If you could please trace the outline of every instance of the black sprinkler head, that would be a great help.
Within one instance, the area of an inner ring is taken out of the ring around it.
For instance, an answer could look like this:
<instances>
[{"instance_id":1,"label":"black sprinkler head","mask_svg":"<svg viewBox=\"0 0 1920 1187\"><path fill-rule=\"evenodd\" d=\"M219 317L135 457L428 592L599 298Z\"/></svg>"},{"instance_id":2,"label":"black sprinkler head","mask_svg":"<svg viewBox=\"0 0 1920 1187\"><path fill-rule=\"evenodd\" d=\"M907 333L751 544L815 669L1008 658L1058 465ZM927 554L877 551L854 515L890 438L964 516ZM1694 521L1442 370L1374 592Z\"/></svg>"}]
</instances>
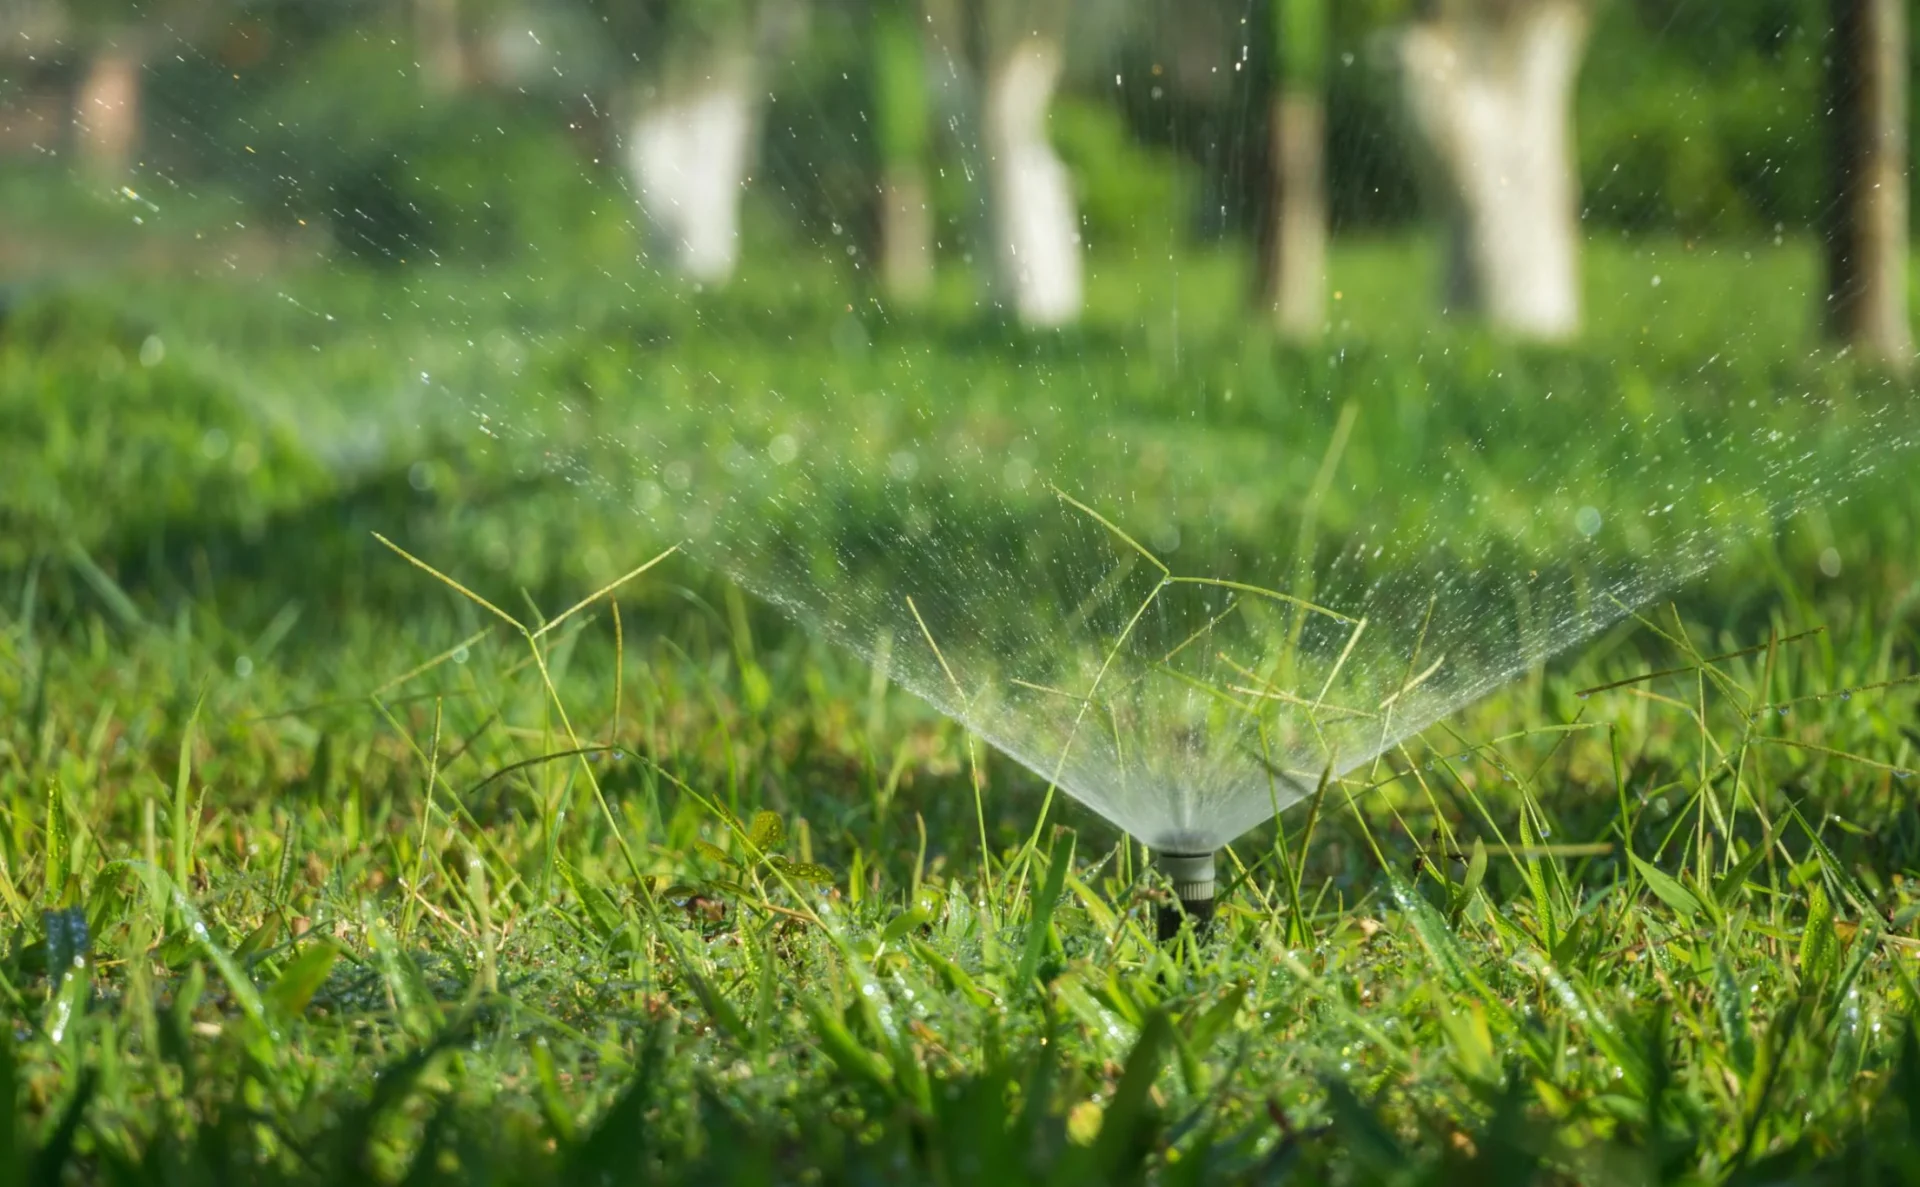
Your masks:
<instances>
[{"instance_id":1,"label":"black sprinkler head","mask_svg":"<svg viewBox=\"0 0 1920 1187\"><path fill-rule=\"evenodd\" d=\"M1204 932L1213 917L1215 904L1214 890L1215 862L1214 853L1156 853L1157 862L1173 883L1178 905L1163 905L1157 912L1157 938L1162 942L1172 941L1179 935L1183 921L1190 920L1196 936Z\"/></svg>"}]
</instances>

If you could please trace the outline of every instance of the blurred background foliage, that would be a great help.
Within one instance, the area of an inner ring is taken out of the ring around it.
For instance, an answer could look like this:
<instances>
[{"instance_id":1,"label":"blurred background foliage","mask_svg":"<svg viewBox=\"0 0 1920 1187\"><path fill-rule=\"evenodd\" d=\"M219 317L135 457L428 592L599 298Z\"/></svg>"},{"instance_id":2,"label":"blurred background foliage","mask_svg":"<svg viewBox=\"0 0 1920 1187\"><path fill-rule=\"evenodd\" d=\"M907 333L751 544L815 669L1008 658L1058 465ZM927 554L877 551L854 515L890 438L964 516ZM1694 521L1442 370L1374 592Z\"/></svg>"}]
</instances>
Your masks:
<instances>
[{"instance_id":1,"label":"blurred background foliage","mask_svg":"<svg viewBox=\"0 0 1920 1187\"><path fill-rule=\"evenodd\" d=\"M156 56L143 70L156 127L140 149L146 169L205 196L221 190L273 227L321 220L344 251L374 259L466 252L499 255L601 233L624 217L599 183L615 171L612 123L632 79L665 76L680 44L757 19L779 43L778 61L762 80L769 94L762 174L799 235L826 235L873 164L871 73L861 42L871 0L834 0L775 13L721 0L678 5L469 2L457 12L474 63L472 85L422 91L416 21L406 7L371 1L254 0L202 25L200 54ZM1736 236L1811 226L1822 204L1821 71L1828 20L1822 0L1770 0L1714 5L1655 0L1596 3L1575 106L1583 216L1590 228ZM1117 247L1165 247L1170 224L1185 243L1248 233L1263 203L1265 141L1247 133L1274 67L1270 41L1246 31L1259 14L1244 3L1081 5L1052 133L1076 176L1091 239ZM1393 232L1421 218L1421 197L1381 40L1416 7L1404 0L1365 0L1331 5L1326 177L1334 232ZM159 4L87 13L48 53L11 50L0 83L10 169L64 139L64 103L88 62L89 38L110 36L119 12L151 21ZM942 226L964 225L970 200L960 179L958 137L931 138L949 185L936 188ZM1222 46L1244 41L1245 69L1221 77ZM236 169L235 155L251 153L267 165ZM546 70L542 49L567 66Z\"/></svg>"}]
</instances>

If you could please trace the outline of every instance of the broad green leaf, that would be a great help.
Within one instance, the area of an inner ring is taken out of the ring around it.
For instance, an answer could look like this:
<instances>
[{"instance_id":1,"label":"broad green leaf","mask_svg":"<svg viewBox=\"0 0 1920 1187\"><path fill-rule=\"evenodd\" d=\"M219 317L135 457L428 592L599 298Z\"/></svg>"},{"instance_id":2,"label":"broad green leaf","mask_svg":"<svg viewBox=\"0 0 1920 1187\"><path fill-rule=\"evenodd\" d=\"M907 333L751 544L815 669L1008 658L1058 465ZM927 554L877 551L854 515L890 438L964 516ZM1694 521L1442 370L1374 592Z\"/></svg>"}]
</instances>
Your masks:
<instances>
[{"instance_id":1,"label":"broad green leaf","mask_svg":"<svg viewBox=\"0 0 1920 1187\"><path fill-rule=\"evenodd\" d=\"M891 1094L892 1090L892 1070L885 1059L862 1046L843 1022L817 998L809 998L807 1009L821 1048L849 1078Z\"/></svg>"},{"instance_id":2,"label":"broad green leaf","mask_svg":"<svg viewBox=\"0 0 1920 1187\"><path fill-rule=\"evenodd\" d=\"M1098 994L1087 984L1086 975L1089 970L1068 970L1048 987L1053 999L1085 1027L1097 1050L1104 1055L1118 1055L1115 1045L1120 1040L1137 1035L1139 1027L1136 1021L1125 1017L1109 1003L1105 994Z\"/></svg>"},{"instance_id":3,"label":"broad green leaf","mask_svg":"<svg viewBox=\"0 0 1920 1187\"><path fill-rule=\"evenodd\" d=\"M1198 1053L1204 1056L1237 1015L1248 992L1248 986L1243 984L1236 987L1192 1022L1188 1029L1187 1036Z\"/></svg>"},{"instance_id":4,"label":"broad green leaf","mask_svg":"<svg viewBox=\"0 0 1920 1187\"><path fill-rule=\"evenodd\" d=\"M1157 1001L1150 992L1142 993L1136 979L1126 976L1120 969L1109 969L1103 981L1096 983L1088 981L1090 992L1103 1004L1124 1018L1130 1028L1137 1031L1144 1026L1147 1018Z\"/></svg>"},{"instance_id":5,"label":"broad green leaf","mask_svg":"<svg viewBox=\"0 0 1920 1187\"><path fill-rule=\"evenodd\" d=\"M1654 895L1681 916L1690 920L1701 911L1701 904L1694 894L1669 874L1634 854L1629 853L1632 863Z\"/></svg>"},{"instance_id":6,"label":"broad green leaf","mask_svg":"<svg viewBox=\"0 0 1920 1187\"><path fill-rule=\"evenodd\" d=\"M1464 895L1469 897L1483 884L1488 864L1487 851L1483 841L1476 837L1472 847L1462 889Z\"/></svg>"},{"instance_id":7,"label":"broad green leaf","mask_svg":"<svg viewBox=\"0 0 1920 1187\"><path fill-rule=\"evenodd\" d=\"M1854 937L1845 965L1840 967L1840 973L1828 991L1829 999L1836 1002L1845 1001L1870 959L1881 948L1882 936L1876 927L1873 931L1861 927ZM1836 943L1836 965L1838 962L1838 947ZM1838 941L1838 927L1835 937Z\"/></svg>"},{"instance_id":8,"label":"broad green leaf","mask_svg":"<svg viewBox=\"0 0 1920 1187\"><path fill-rule=\"evenodd\" d=\"M1560 937L1556 945L1549 955L1554 964L1574 964L1578 962L1582 946L1585 939L1590 916L1582 915L1576 917Z\"/></svg>"},{"instance_id":9,"label":"broad green leaf","mask_svg":"<svg viewBox=\"0 0 1920 1187\"><path fill-rule=\"evenodd\" d=\"M584 909L597 934L604 940L612 937L625 923L622 915L609 894L590 878L564 859L559 859L557 864L564 880ZM668 897L673 896L670 889Z\"/></svg>"},{"instance_id":10,"label":"broad green leaf","mask_svg":"<svg viewBox=\"0 0 1920 1187\"><path fill-rule=\"evenodd\" d=\"M117 860L107 864L101 871L101 877L117 876L123 871L132 871L145 882L149 896L155 903L168 903L184 924L181 940L186 946L198 948L214 966L227 985L234 1002L249 1019L263 1030L267 1029L265 1006L257 987L227 952L213 940L210 929L182 888L174 883L165 870L146 862Z\"/></svg>"},{"instance_id":11,"label":"broad green leaf","mask_svg":"<svg viewBox=\"0 0 1920 1187\"><path fill-rule=\"evenodd\" d=\"M924 910L917 908L898 914L881 933L880 939L882 944L890 944L930 922L930 918Z\"/></svg>"},{"instance_id":12,"label":"broad green leaf","mask_svg":"<svg viewBox=\"0 0 1920 1187\"><path fill-rule=\"evenodd\" d=\"M322 941L309 945L290 962L264 995L269 1005L276 1008L289 1017L296 1017L304 1012L314 996L325 983L339 955L339 949L329 942Z\"/></svg>"},{"instance_id":13,"label":"broad green leaf","mask_svg":"<svg viewBox=\"0 0 1920 1187\"><path fill-rule=\"evenodd\" d=\"M1749 1016L1747 996L1739 982L1725 953L1718 953L1715 958L1714 997L1733 1068L1744 1080L1752 1074L1755 1056Z\"/></svg>"},{"instance_id":14,"label":"broad green leaf","mask_svg":"<svg viewBox=\"0 0 1920 1187\"><path fill-rule=\"evenodd\" d=\"M1210 1083L1207 1066L1185 1034L1177 1026L1169 1032L1174 1047L1180 1073L1189 1093L1197 1097L1205 1096Z\"/></svg>"},{"instance_id":15,"label":"broad green leaf","mask_svg":"<svg viewBox=\"0 0 1920 1187\"><path fill-rule=\"evenodd\" d=\"M961 994L977 1007L989 1006L994 1000L991 994L980 988L971 975L953 960L918 939L909 938L908 946L917 956L940 976L950 990Z\"/></svg>"},{"instance_id":16,"label":"broad green leaf","mask_svg":"<svg viewBox=\"0 0 1920 1187\"><path fill-rule=\"evenodd\" d=\"M672 953L679 973L693 990L707 1014L717 1027L745 1048L751 1045L751 1035L743 1020L731 1004L701 973L684 948L681 937L685 934L672 927L663 927L657 932Z\"/></svg>"},{"instance_id":17,"label":"broad green leaf","mask_svg":"<svg viewBox=\"0 0 1920 1187\"><path fill-rule=\"evenodd\" d=\"M1437 1012L1437 1017L1446 1036L1456 1069L1465 1078L1484 1086L1497 1085L1501 1078L1501 1069L1485 1014L1476 1004L1471 1003L1458 1010L1442 1009Z\"/></svg>"},{"instance_id":18,"label":"broad green leaf","mask_svg":"<svg viewBox=\"0 0 1920 1187\"><path fill-rule=\"evenodd\" d=\"M712 843L701 839L697 839L693 842L695 851L708 860L730 868L736 865L734 859L728 855L726 851Z\"/></svg>"},{"instance_id":19,"label":"broad green leaf","mask_svg":"<svg viewBox=\"0 0 1920 1187\"><path fill-rule=\"evenodd\" d=\"M1814 983L1822 982L1830 975L1837 960L1838 947L1832 906L1821 883L1815 880L1808 889L1807 924L1802 933L1798 962L1802 980Z\"/></svg>"},{"instance_id":20,"label":"broad green leaf","mask_svg":"<svg viewBox=\"0 0 1920 1187\"><path fill-rule=\"evenodd\" d=\"M1752 846L1746 854L1715 884L1714 895L1722 905L1728 904L1743 888L1754 871L1765 858L1771 846L1771 835L1769 834Z\"/></svg>"},{"instance_id":21,"label":"broad green leaf","mask_svg":"<svg viewBox=\"0 0 1920 1187\"><path fill-rule=\"evenodd\" d=\"M1015 974L1015 984L1024 987L1030 984L1039 967L1044 952L1052 915L1057 905L1072 858L1075 837L1072 832L1063 831L1055 838L1045 878L1034 900L1024 949Z\"/></svg>"},{"instance_id":22,"label":"broad green leaf","mask_svg":"<svg viewBox=\"0 0 1920 1187\"><path fill-rule=\"evenodd\" d=\"M1411 1161L1399 1138L1374 1109L1368 1107L1345 1082L1330 1079L1326 1085L1327 1093L1326 1108L1332 1120L1332 1138L1347 1156L1366 1171L1365 1180L1390 1181L1405 1174Z\"/></svg>"},{"instance_id":23,"label":"broad green leaf","mask_svg":"<svg viewBox=\"0 0 1920 1187\"><path fill-rule=\"evenodd\" d=\"M549 1127L560 1142L569 1143L574 1140L576 1129L573 1114L560 1087L549 1043L545 1036L538 1036L531 1046L532 1061L538 1086L541 1109Z\"/></svg>"},{"instance_id":24,"label":"broad green leaf","mask_svg":"<svg viewBox=\"0 0 1920 1187\"><path fill-rule=\"evenodd\" d=\"M1447 922L1420 894L1391 869L1387 873L1390 889L1397 905L1412 924L1421 943L1450 986L1457 990L1468 989L1470 979L1467 974L1468 962Z\"/></svg>"},{"instance_id":25,"label":"broad green leaf","mask_svg":"<svg viewBox=\"0 0 1920 1187\"><path fill-rule=\"evenodd\" d=\"M1113 911L1100 897L1097 893L1069 872L1066 882L1067 887L1090 917L1098 931L1111 934L1118 925L1118 920Z\"/></svg>"},{"instance_id":26,"label":"broad green leaf","mask_svg":"<svg viewBox=\"0 0 1920 1187\"><path fill-rule=\"evenodd\" d=\"M1127 1182L1136 1178L1131 1172L1154 1146L1155 1128L1150 1119L1150 1093L1161 1067L1165 1048L1171 1044L1174 1030L1165 1011L1153 1012L1125 1062L1121 1077L1106 1108L1093 1151L1101 1182Z\"/></svg>"},{"instance_id":27,"label":"broad green leaf","mask_svg":"<svg viewBox=\"0 0 1920 1187\"><path fill-rule=\"evenodd\" d=\"M755 814L747 834L750 845L762 855L771 854L780 849L785 837L784 825L778 813L763 809Z\"/></svg>"},{"instance_id":28,"label":"broad green leaf","mask_svg":"<svg viewBox=\"0 0 1920 1187\"><path fill-rule=\"evenodd\" d=\"M247 934L235 948L233 954L236 959L245 961L268 948L278 937L282 928L282 924L278 917L270 917Z\"/></svg>"},{"instance_id":29,"label":"broad green leaf","mask_svg":"<svg viewBox=\"0 0 1920 1187\"><path fill-rule=\"evenodd\" d=\"M1560 931L1555 905L1549 892L1540 857L1530 855L1521 859L1521 868L1535 906L1541 929L1540 941L1550 952L1557 947ZM1538 842L1533 826L1532 813L1524 804L1518 818L1522 849L1533 851Z\"/></svg>"},{"instance_id":30,"label":"broad green leaf","mask_svg":"<svg viewBox=\"0 0 1920 1187\"><path fill-rule=\"evenodd\" d=\"M769 863L789 876L799 880L821 885L834 885L837 881L837 877L831 869L819 863L792 861L774 855L769 857Z\"/></svg>"},{"instance_id":31,"label":"broad green leaf","mask_svg":"<svg viewBox=\"0 0 1920 1187\"><path fill-rule=\"evenodd\" d=\"M71 849L67 811L62 786L57 778L49 778L45 800L46 830L45 870L46 874L46 905L50 908L63 907L68 880L68 860Z\"/></svg>"}]
</instances>

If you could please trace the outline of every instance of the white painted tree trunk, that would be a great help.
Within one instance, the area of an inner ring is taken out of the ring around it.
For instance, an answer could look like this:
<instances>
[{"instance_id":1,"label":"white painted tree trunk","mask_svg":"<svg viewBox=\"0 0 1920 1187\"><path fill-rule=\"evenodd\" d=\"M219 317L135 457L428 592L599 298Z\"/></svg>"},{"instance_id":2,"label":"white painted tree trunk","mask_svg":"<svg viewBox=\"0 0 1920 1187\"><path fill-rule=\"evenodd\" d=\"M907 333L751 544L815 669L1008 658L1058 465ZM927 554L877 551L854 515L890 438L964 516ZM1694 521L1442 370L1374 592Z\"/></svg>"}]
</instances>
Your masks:
<instances>
[{"instance_id":1,"label":"white painted tree trunk","mask_svg":"<svg viewBox=\"0 0 1920 1187\"><path fill-rule=\"evenodd\" d=\"M424 78L430 90L442 95L457 92L468 83L471 71L461 25L460 0L414 0L415 39Z\"/></svg>"},{"instance_id":2,"label":"white painted tree trunk","mask_svg":"<svg viewBox=\"0 0 1920 1187\"><path fill-rule=\"evenodd\" d=\"M930 193L923 177L917 168L895 166L886 169L881 186L880 234L882 279L889 296L911 305L923 301L931 291L934 281L933 218Z\"/></svg>"},{"instance_id":3,"label":"white painted tree trunk","mask_svg":"<svg viewBox=\"0 0 1920 1187\"><path fill-rule=\"evenodd\" d=\"M1264 262L1266 293L1276 329L1287 337L1304 340L1319 336L1326 324L1327 223L1324 171L1325 110L1318 93L1285 91L1273 103L1271 143L1273 158L1272 226L1268 229L1270 258Z\"/></svg>"},{"instance_id":4,"label":"white painted tree trunk","mask_svg":"<svg viewBox=\"0 0 1920 1187\"><path fill-rule=\"evenodd\" d=\"M680 275L709 284L728 280L738 262L740 201L750 166L758 119L751 57L742 51L718 55L705 74L684 78L643 102L630 125L626 148L627 163L652 234L651 253Z\"/></svg>"},{"instance_id":5,"label":"white painted tree trunk","mask_svg":"<svg viewBox=\"0 0 1920 1187\"><path fill-rule=\"evenodd\" d=\"M127 48L111 47L99 49L89 61L75 98L74 121L79 159L83 167L97 177L118 181L131 167L140 136L141 61L139 55Z\"/></svg>"},{"instance_id":6,"label":"white painted tree trunk","mask_svg":"<svg viewBox=\"0 0 1920 1187\"><path fill-rule=\"evenodd\" d=\"M1061 67L1059 47L1046 37L1024 36L992 55L982 110L982 138L988 176L988 197L997 291L1029 325L1056 326L1076 320L1082 308L1081 238L1069 171L1054 152L1048 137L1047 110Z\"/></svg>"},{"instance_id":7,"label":"white painted tree trunk","mask_svg":"<svg viewBox=\"0 0 1920 1187\"><path fill-rule=\"evenodd\" d=\"M1559 340L1577 332L1581 319L1578 259L1578 185L1573 151L1572 98L1587 29L1587 13L1576 0L1482 0L1478 3L1444 5L1439 18L1414 24L1400 38L1399 49L1411 119L1430 153L1450 213L1448 306L1483 316L1498 329L1524 337Z\"/></svg>"},{"instance_id":8,"label":"white painted tree trunk","mask_svg":"<svg viewBox=\"0 0 1920 1187\"><path fill-rule=\"evenodd\" d=\"M1831 197L1824 220L1827 272L1826 319L1828 334L1899 370L1913 367L1914 343L1908 312L1909 221L1907 95L1907 0L1831 0L1833 43L1829 50L1827 89Z\"/></svg>"}]
</instances>

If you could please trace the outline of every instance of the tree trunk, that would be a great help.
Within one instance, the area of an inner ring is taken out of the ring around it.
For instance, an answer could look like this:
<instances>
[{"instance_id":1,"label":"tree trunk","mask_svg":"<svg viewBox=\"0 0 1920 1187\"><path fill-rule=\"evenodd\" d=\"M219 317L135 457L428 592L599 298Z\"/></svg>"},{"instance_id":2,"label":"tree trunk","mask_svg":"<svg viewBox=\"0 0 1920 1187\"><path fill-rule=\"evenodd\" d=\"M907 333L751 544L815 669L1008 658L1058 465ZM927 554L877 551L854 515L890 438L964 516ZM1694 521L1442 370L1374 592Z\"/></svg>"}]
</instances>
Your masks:
<instances>
[{"instance_id":1,"label":"tree trunk","mask_svg":"<svg viewBox=\"0 0 1920 1187\"><path fill-rule=\"evenodd\" d=\"M415 34L422 72L428 88L436 94L449 94L461 90L469 80L471 73L460 21L459 0L414 0Z\"/></svg>"},{"instance_id":2,"label":"tree trunk","mask_svg":"<svg viewBox=\"0 0 1920 1187\"><path fill-rule=\"evenodd\" d=\"M1427 151L1448 218L1447 307L1483 316L1497 329L1523 337L1557 340L1579 330L1578 189L1573 153L1572 98L1588 24L1585 11L1576 0L1463 0L1440 4L1438 16L1411 26L1398 42L1411 120Z\"/></svg>"},{"instance_id":3,"label":"tree trunk","mask_svg":"<svg viewBox=\"0 0 1920 1187\"><path fill-rule=\"evenodd\" d=\"M1270 0L1268 10L1273 32L1275 86L1270 115L1270 211L1262 232L1261 295L1279 333L1299 340L1318 336L1326 326L1327 204L1325 190L1325 110L1326 0Z\"/></svg>"},{"instance_id":4,"label":"tree trunk","mask_svg":"<svg viewBox=\"0 0 1920 1187\"><path fill-rule=\"evenodd\" d=\"M1908 316L1907 39L1905 0L1830 0L1833 26L1827 73L1831 187L1825 231L1827 272L1826 327L1831 336L1873 357L1903 369L1913 361L1914 348Z\"/></svg>"},{"instance_id":5,"label":"tree trunk","mask_svg":"<svg viewBox=\"0 0 1920 1187\"><path fill-rule=\"evenodd\" d=\"M923 172L919 169L888 166L881 184L880 209L881 276L885 292L892 298L912 305L923 301L931 291L934 279L933 220L930 195Z\"/></svg>"},{"instance_id":6,"label":"tree trunk","mask_svg":"<svg viewBox=\"0 0 1920 1187\"><path fill-rule=\"evenodd\" d=\"M880 166L878 225L880 275L883 289L891 299L911 304L923 300L931 290L934 275L933 222L926 173L930 128L922 31L911 17L920 5L899 0L881 0L875 7L872 34L876 147Z\"/></svg>"},{"instance_id":7,"label":"tree trunk","mask_svg":"<svg viewBox=\"0 0 1920 1187\"><path fill-rule=\"evenodd\" d=\"M1061 67L1060 51L1054 40L1031 33L992 48L982 114L997 291L1024 323L1051 327L1076 320L1082 305L1081 239L1069 172L1053 150L1047 134L1047 110Z\"/></svg>"},{"instance_id":8,"label":"tree trunk","mask_svg":"<svg viewBox=\"0 0 1920 1187\"><path fill-rule=\"evenodd\" d=\"M1324 185L1324 106L1318 93L1284 92L1274 102L1270 151L1273 162L1271 229L1267 232L1271 258L1264 269L1269 282L1265 296L1277 330L1288 338L1307 339L1319 336L1326 326L1326 297L1327 212Z\"/></svg>"},{"instance_id":9,"label":"tree trunk","mask_svg":"<svg viewBox=\"0 0 1920 1187\"><path fill-rule=\"evenodd\" d=\"M96 51L89 61L75 100L74 120L78 155L83 169L99 178L116 181L124 179L131 168L140 138L141 59L138 54L126 47L110 46Z\"/></svg>"},{"instance_id":10,"label":"tree trunk","mask_svg":"<svg viewBox=\"0 0 1920 1187\"><path fill-rule=\"evenodd\" d=\"M757 122L752 58L747 52L732 50L716 55L707 73L661 89L642 103L628 133L627 162L652 233L652 254L681 275L708 284L728 280L738 261L740 200L750 163Z\"/></svg>"}]
</instances>

